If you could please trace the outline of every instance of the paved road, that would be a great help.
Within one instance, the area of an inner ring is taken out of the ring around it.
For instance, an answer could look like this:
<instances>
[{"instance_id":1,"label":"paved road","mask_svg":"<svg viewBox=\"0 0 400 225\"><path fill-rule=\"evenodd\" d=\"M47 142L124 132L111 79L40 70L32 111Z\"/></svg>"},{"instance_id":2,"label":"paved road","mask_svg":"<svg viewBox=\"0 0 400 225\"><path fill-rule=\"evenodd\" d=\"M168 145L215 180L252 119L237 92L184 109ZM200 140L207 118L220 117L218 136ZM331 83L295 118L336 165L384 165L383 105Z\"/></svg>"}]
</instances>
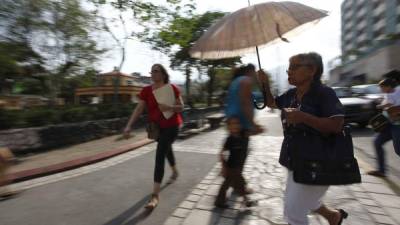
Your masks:
<instances>
[{"instance_id":1,"label":"paved road","mask_svg":"<svg viewBox=\"0 0 400 225\"><path fill-rule=\"evenodd\" d=\"M88 225L95 224L102 225L125 224L162 224L175 208L190 192L191 188L200 182L202 178L216 163L216 155L191 151L191 146L181 142L176 155L178 165L181 169L181 174L178 181L168 186L164 186L159 207L148 218L143 208L148 200L148 195L152 189L152 183L154 152L154 144L146 146L129 154L125 154L98 164L27 182L18 185L25 188L27 184L29 189L16 198L0 202L0 225ZM167 168L165 177L169 178L170 172Z\"/></svg>"}]
</instances>

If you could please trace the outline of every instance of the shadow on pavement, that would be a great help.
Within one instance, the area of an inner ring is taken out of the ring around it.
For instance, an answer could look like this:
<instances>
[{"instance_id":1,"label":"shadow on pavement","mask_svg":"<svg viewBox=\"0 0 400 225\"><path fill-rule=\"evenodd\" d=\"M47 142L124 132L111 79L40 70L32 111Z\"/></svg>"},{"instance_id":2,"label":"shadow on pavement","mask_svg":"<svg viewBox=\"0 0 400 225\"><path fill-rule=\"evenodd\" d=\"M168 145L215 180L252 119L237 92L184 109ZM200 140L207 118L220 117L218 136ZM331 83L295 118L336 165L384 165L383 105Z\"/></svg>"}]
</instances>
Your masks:
<instances>
[{"instance_id":1,"label":"shadow on pavement","mask_svg":"<svg viewBox=\"0 0 400 225\"><path fill-rule=\"evenodd\" d=\"M250 210L243 210L245 211L240 211L235 218L235 222L234 225L241 225L242 223L245 219L247 217L251 215L252 215L252 211Z\"/></svg>"},{"instance_id":2,"label":"shadow on pavement","mask_svg":"<svg viewBox=\"0 0 400 225\"><path fill-rule=\"evenodd\" d=\"M144 208L145 204L147 203L151 196L151 194L147 195L130 208L113 219L104 224L105 225L125 225L136 224L141 221L146 219L153 211L154 210L149 210ZM161 191L170 185L168 183L161 187ZM139 214L135 215L141 208L142 210Z\"/></svg>"}]
</instances>

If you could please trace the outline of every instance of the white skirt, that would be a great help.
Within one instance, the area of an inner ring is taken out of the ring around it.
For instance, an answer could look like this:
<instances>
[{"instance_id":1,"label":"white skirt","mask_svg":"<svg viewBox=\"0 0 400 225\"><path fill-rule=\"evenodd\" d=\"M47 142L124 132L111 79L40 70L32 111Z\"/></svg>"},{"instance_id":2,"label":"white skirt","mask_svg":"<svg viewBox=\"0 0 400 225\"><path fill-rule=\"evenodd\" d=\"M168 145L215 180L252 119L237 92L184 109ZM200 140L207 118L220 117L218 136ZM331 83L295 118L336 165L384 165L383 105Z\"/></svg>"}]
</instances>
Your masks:
<instances>
[{"instance_id":1,"label":"white skirt","mask_svg":"<svg viewBox=\"0 0 400 225\"><path fill-rule=\"evenodd\" d=\"M308 219L307 215L312 211L314 211L320 208L322 204L322 199L329 187L326 185L322 186L316 185L308 185L297 183L293 180L293 171L288 171L286 187L284 199L284 217L287 222L291 225L308 225Z\"/></svg>"}]
</instances>

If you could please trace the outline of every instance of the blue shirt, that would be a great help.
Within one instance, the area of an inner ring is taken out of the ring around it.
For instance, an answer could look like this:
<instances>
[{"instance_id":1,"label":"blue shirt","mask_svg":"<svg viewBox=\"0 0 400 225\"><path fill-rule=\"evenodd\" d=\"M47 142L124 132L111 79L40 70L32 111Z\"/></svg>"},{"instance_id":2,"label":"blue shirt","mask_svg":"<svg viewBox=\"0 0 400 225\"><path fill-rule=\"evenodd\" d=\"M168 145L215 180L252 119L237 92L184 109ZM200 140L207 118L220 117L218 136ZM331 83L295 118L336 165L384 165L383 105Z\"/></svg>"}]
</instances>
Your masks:
<instances>
[{"instance_id":1,"label":"blue shirt","mask_svg":"<svg viewBox=\"0 0 400 225\"><path fill-rule=\"evenodd\" d=\"M239 76L232 81L228 90L227 100L227 104L225 109L225 113L227 118L238 118L240 122L242 129L249 129L251 128L251 124L245 116L240 100L240 95L239 97L240 89L240 82L244 79L246 79L246 76Z\"/></svg>"},{"instance_id":2,"label":"blue shirt","mask_svg":"<svg viewBox=\"0 0 400 225\"><path fill-rule=\"evenodd\" d=\"M297 108L302 111L321 118L326 118L338 116L344 116L344 109L337 96L333 89L329 87L325 86L321 84L314 84L310 89L303 97L301 102L297 102L296 97L296 88L291 89L286 92L280 96L276 97L275 102L278 108L281 110L284 108ZM288 132L289 127L286 123L286 121L284 113L281 113L281 119L284 132L284 139L282 144L280 156L279 161L282 165L289 168L290 164L291 147L288 142ZM306 126L301 124L295 126Z\"/></svg>"}]
</instances>

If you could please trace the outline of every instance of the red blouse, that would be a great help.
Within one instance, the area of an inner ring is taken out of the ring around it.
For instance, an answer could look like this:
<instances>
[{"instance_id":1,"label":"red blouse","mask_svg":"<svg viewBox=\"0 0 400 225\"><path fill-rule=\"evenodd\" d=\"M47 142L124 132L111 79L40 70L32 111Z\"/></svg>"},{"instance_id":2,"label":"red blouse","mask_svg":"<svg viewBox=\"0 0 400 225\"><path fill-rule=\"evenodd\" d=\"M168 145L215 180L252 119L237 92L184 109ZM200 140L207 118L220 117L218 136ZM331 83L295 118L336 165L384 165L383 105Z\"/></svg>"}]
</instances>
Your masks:
<instances>
[{"instance_id":1,"label":"red blouse","mask_svg":"<svg viewBox=\"0 0 400 225\"><path fill-rule=\"evenodd\" d=\"M162 128L166 128L181 125L183 121L182 118L181 113L176 113L168 119L165 118L160 110L158 106L158 104L153 94L153 90L151 85L144 87L138 95L138 97L146 103L148 114L148 119L149 121L157 123ZM178 88L174 85L171 85L175 94L175 97L178 98L180 97L180 92Z\"/></svg>"}]
</instances>

